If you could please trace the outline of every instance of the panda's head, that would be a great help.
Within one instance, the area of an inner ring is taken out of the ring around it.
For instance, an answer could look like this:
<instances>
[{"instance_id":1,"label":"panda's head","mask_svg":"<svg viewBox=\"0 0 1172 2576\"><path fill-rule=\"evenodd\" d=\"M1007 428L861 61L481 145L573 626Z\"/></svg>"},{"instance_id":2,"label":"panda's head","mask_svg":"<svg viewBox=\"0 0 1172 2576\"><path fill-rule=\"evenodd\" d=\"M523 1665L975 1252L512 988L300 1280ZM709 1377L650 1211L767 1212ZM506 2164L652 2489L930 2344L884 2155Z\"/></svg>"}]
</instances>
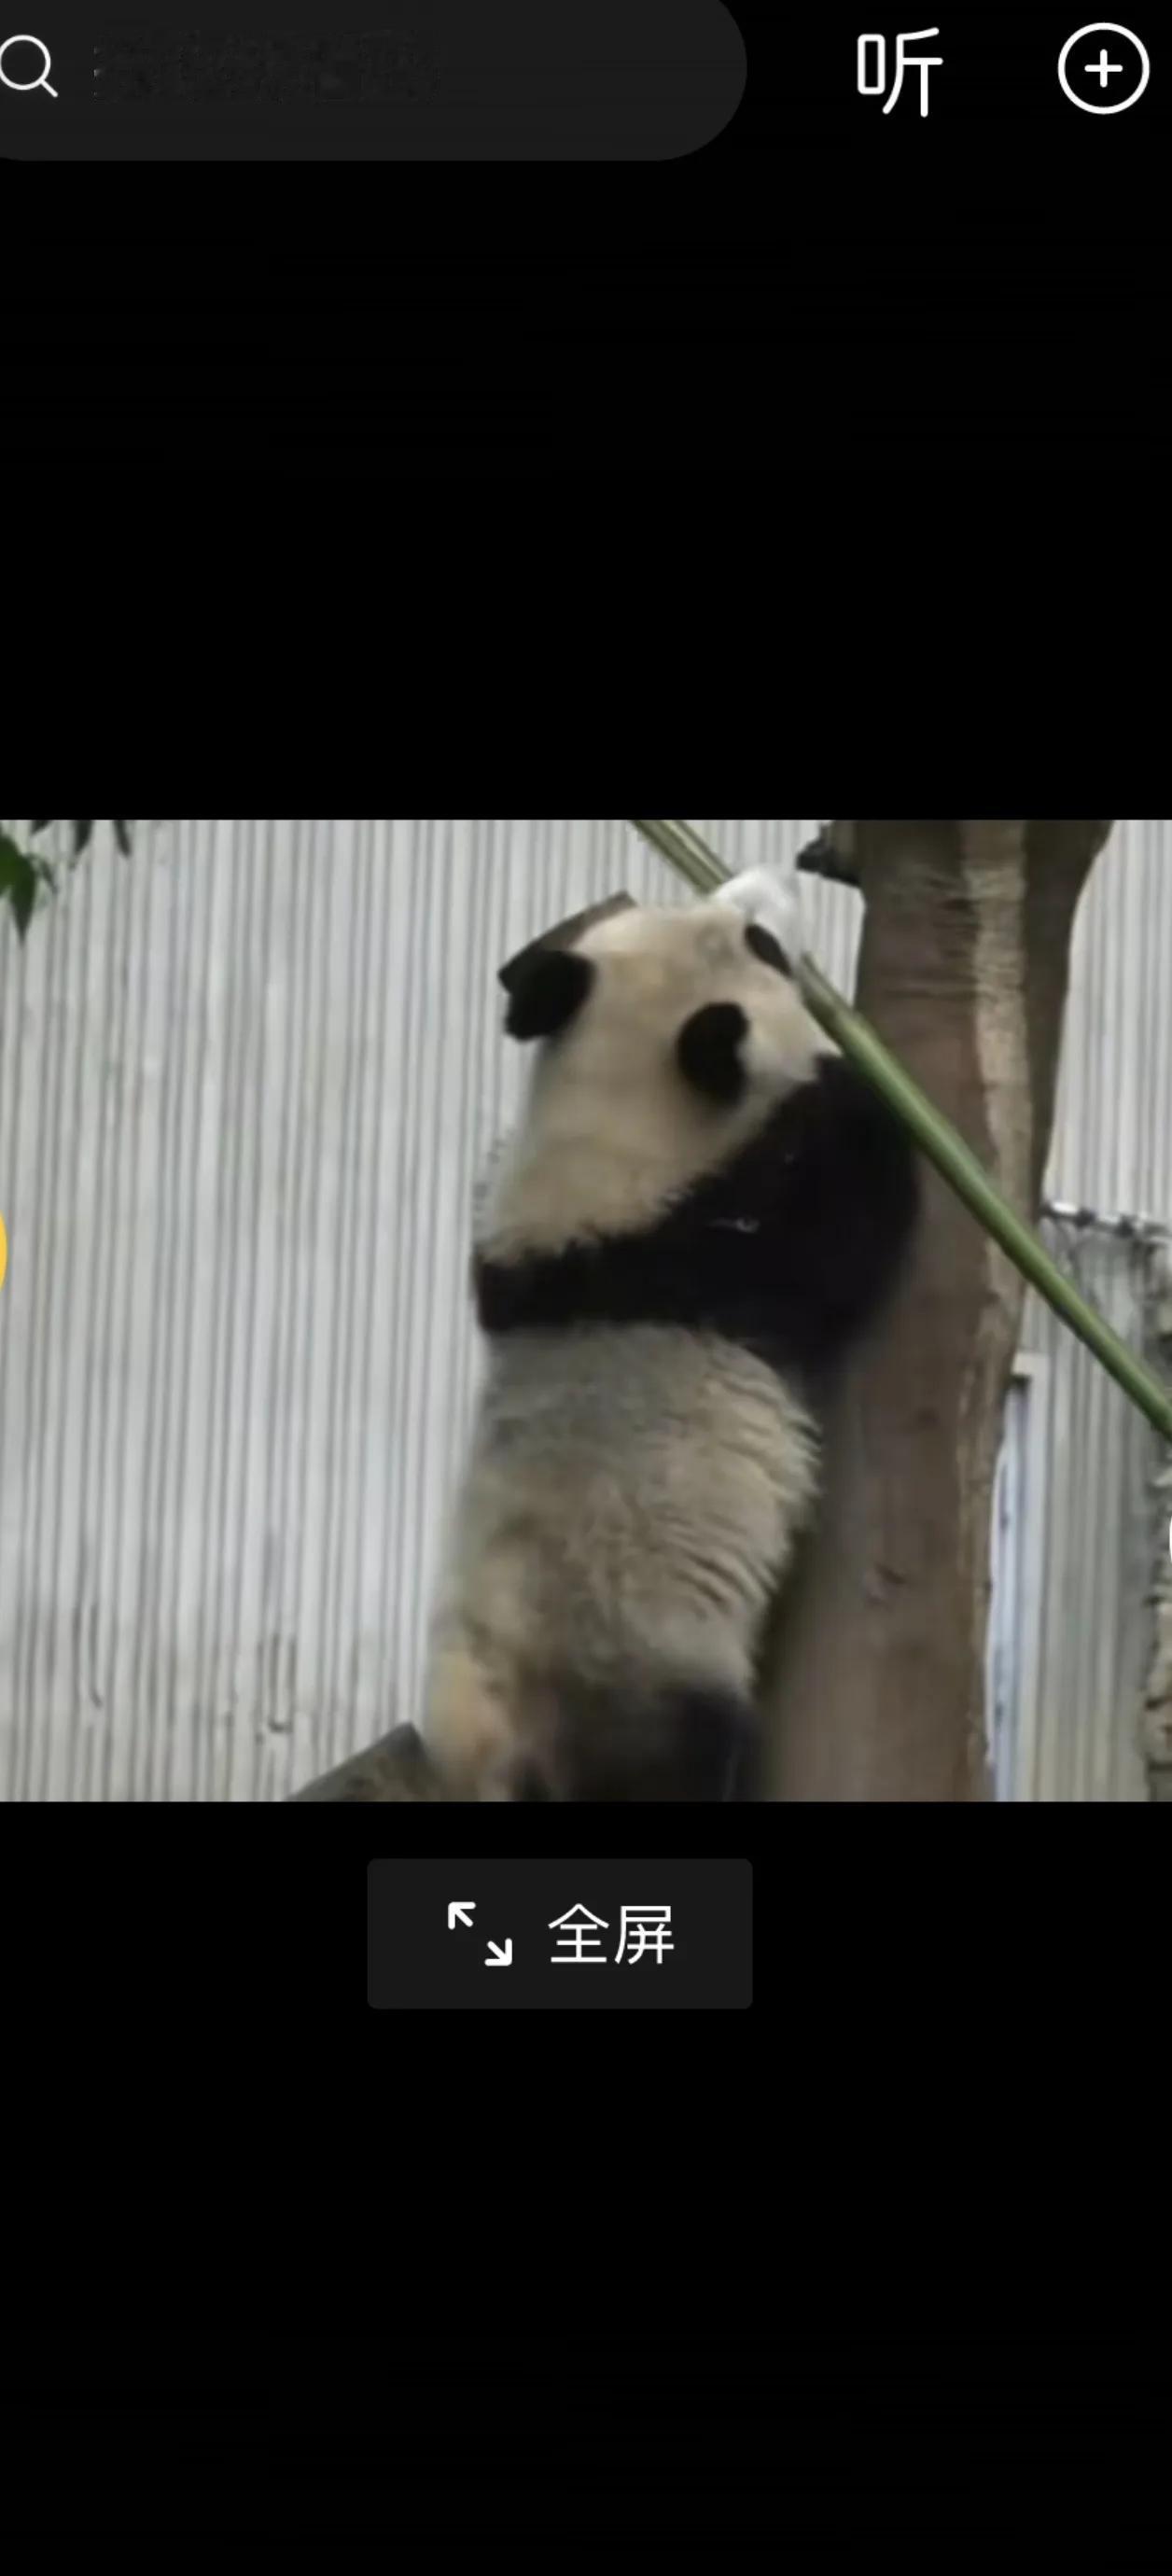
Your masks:
<instances>
[{"instance_id":1,"label":"panda's head","mask_svg":"<svg viewBox=\"0 0 1172 2576\"><path fill-rule=\"evenodd\" d=\"M816 1078L820 1061L836 1052L803 1005L793 967L775 933L719 900L680 910L626 908L588 929L572 946L537 946L504 970L510 1037L537 1050L528 1098L518 1131L496 1167L485 1208L480 1241L498 1259L514 1259L653 1224L686 1190L736 1156L795 1088Z\"/></svg>"}]
</instances>

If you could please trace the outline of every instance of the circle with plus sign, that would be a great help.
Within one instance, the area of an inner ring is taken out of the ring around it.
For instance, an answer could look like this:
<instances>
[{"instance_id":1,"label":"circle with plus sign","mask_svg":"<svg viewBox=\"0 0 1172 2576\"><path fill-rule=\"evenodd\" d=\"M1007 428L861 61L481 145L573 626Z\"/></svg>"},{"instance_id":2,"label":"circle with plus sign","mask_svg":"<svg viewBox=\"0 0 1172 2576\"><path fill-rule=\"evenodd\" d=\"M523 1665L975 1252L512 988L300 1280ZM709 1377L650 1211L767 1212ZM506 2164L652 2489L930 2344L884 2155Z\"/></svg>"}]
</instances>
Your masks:
<instances>
[{"instance_id":1,"label":"circle with plus sign","mask_svg":"<svg viewBox=\"0 0 1172 2576\"><path fill-rule=\"evenodd\" d=\"M1094 22L1077 30L1064 44L1058 63L1058 76L1063 91L1075 106L1089 113L1104 115L1116 114L1136 103L1148 85L1151 64L1143 43L1129 30L1113 22Z\"/></svg>"}]
</instances>

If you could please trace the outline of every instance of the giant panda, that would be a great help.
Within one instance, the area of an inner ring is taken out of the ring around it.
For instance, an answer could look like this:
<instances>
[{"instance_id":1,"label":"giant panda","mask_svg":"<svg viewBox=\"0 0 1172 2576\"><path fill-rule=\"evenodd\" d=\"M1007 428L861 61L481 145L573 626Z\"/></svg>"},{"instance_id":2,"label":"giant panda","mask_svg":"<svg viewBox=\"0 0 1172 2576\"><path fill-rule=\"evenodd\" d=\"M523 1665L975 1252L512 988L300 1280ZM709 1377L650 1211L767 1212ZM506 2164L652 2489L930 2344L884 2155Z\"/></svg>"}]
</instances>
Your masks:
<instances>
[{"instance_id":1,"label":"giant panda","mask_svg":"<svg viewBox=\"0 0 1172 2576\"><path fill-rule=\"evenodd\" d=\"M449 1795L474 1800L712 1800L752 1794L755 1674L766 1621L817 1498L816 1401L829 1367L885 1296L916 1214L915 1155L901 1127L805 1010L790 957L771 929L717 898L683 910L620 907L566 946L540 943L505 971L508 1036L535 1054L525 1107L483 1190L473 1261L474 1294L489 1360L437 1609L422 1732Z\"/></svg>"}]
</instances>

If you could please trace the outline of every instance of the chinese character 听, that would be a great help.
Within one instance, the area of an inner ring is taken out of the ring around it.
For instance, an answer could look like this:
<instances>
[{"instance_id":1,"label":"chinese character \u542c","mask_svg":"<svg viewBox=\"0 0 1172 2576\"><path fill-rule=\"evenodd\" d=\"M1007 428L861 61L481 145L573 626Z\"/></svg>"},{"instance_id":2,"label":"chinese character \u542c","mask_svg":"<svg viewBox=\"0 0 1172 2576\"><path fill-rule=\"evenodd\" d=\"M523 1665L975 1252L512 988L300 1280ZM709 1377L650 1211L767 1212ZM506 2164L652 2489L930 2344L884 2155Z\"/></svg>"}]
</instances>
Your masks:
<instances>
[{"instance_id":1,"label":"chinese character \u542c","mask_svg":"<svg viewBox=\"0 0 1172 2576\"><path fill-rule=\"evenodd\" d=\"M928 80L930 68L942 66L943 57L920 57L906 53L905 48L916 42L937 37L940 33L938 26L926 29L897 34L895 78L890 95L885 101L883 113L890 114L901 92L905 67L920 69L920 116L928 115ZM882 95L885 81L886 42L882 34L871 33L859 36L857 44L857 85L860 96L871 97ZM866 49L869 44L877 48L877 80L869 85L866 78Z\"/></svg>"}]
</instances>

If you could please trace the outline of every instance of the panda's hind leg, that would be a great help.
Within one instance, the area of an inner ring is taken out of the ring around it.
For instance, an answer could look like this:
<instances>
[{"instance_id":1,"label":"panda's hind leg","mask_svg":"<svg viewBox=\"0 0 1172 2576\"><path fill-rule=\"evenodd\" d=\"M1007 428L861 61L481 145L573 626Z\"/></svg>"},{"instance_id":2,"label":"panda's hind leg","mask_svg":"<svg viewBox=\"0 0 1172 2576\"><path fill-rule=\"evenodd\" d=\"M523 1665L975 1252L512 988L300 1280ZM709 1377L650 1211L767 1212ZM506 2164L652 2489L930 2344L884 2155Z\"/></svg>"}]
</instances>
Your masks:
<instances>
[{"instance_id":1,"label":"panda's hind leg","mask_svg":"<svg viewBox=\"0 0 1172 2576\"><path fill-rule=\"evenodd\" d=\"M592 1694L589 1703L579 1694L563 1712L556 1749L557 1795L576 1802L720 1803L751 1798L756 1768L757 1718L750 1704L734 1692L714 1688L675 1686L642 1696Z\"/></svg>"},{"instance_id":2,"label":"panda's hind leg","mask_svg":"<svg viewBox=\"0 0 1172 2576\"><path fill-rule=\"evenodd\" d=\"M519 1760L517 1735L511 1714L469 1645L454 1641L444 1646L436 1656L422 1729L426 1746L453 1799L482 1802L511 1802L515 1799Z\"/></svg>"},{"instance_id":3,"label":"panda's hind leg","mask_svg":"<svg viewBox=\"0 0 1172 2576\"><path fill-rule=\"evenodd\" d=\"M424 1725L425 1741L452 1797L480 1802L721 1803L753 1797L758 1726L751 1704L734 1691L704 1685L616 1686L610 1689L566 1677L514 1692L511 1706L466 1641L450 1642L437 1656Z\"/></svg>"}]
</instances>

